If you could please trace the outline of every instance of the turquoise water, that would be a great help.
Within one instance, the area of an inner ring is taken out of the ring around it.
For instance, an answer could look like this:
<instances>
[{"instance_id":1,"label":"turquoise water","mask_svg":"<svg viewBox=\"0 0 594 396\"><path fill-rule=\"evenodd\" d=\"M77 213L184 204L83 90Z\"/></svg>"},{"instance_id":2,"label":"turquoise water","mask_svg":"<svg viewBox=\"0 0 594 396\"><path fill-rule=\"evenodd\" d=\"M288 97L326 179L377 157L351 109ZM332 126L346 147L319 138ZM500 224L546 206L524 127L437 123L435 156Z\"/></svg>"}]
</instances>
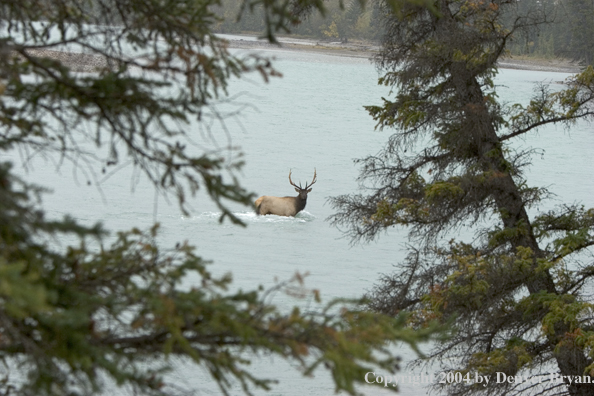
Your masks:
<instances>
[{"instance_id":1,"label":"turquoise water","mask_svg":"<svg viewBox=\"0 0 594 396\"><path fill-rule=\"evenodd\" d=\"M235 98L234 105L219 104L220 111L232 111L242 108L241 114L226 120L224 129L215 122L210 130L195 125L196 140L206 147L240 146L245 154L246 165L242 177L243 185L258 194L282 196L295 194L287 179L291 169L294 182L310 181L316 168L318 180L309 196L307 208L295 218L257 217L247 208L235 207L236 214L248 224L246 228L218 223L218 211L205 197L199 196L192 200L193 213L187 216L181 214L176 204L157 197L152 187L142 178L136 180L130 169L124 169L102 184L101 192L94 186L87 186L84 177L65 165L59 171L50 163L35 160L29 178L56 189L43 200L50 216L72 215L81 221L89 223L101 221L111 230L148 227L155 221L161 222L161 242L168 246L187 239L205 259L213 260L212 271L217 274L232 271L237 288L252 289L258 285L271 286L278 280L288 279L297 271L310 274L305 280L308 287L319 289L326 301L335 297L358 297L372 286L380 274L392 271L404 254L405 231L394 229L372 244L354 246L324 220L333 213L326 201L328 197L356 191L358 171L352 160L378 152L389 136L388 132L374 132L374 123L361 106L380 103L380 97L389 95L388 88L376 86L377 73L373 65L365 59L331 56L314 53L276 50L262 53L277 58L275 64L283 76L264 85L257 76L235 82L230 95ZM561 128L550 128L534 134L535 139L519 141L518 145L532 145L542 149L542 155L534 156L527 178L532 184L548 186L560 202L582 201L586 206L594 207L594 187L590 175L593 168L594 133L589 125L579 124L568 133ZM303 378L287 363L264 356L253 367L256 373L281 381L270 394L288 396L314 395L321 396L333 394L333 387L328 374L321 370L312 378ZM502 70L497 80L501 100L527 103L536 82L563 80L568 75L556 73ZM218 389L203 371L190 369L182 363L172 377L178 382L200 389L200 395L219 395ZM401 389L404 396L423 393L421 385L405 384ZM288 308L296 302L280 294L275 300L280 306ZM410 352L403 350L404 358L410 358Z\"/></svg>"}]
</instances>

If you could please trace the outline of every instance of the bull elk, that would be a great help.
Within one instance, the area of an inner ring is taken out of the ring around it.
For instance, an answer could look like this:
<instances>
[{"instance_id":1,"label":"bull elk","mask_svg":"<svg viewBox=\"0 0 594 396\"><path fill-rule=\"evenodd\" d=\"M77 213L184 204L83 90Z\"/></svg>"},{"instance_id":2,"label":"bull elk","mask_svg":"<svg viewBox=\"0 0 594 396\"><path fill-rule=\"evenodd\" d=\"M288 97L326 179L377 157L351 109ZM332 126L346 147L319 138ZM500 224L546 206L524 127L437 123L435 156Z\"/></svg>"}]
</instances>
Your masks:
<instances>
[{"instance_id":1,"label":"bull elk","mask_svg":"<svg viewBox=\"0 0 594 396\"><path fill-rule=\"evenodd\" d=\"M291 179L291 170L289 174L289 181L291 185L295 187L295 191L299 194L295 197L287 197L261 196L255 201L256 211L257 215L266 215L271 214L281 216L294 216L305 208L307 201L307 194L312 191L311 187L316 181L316 171L314 168L314 176L312 181L309 185L307 182L304 188L301 187L301 182L298 187Z\"/></svg>"}]
</instances>

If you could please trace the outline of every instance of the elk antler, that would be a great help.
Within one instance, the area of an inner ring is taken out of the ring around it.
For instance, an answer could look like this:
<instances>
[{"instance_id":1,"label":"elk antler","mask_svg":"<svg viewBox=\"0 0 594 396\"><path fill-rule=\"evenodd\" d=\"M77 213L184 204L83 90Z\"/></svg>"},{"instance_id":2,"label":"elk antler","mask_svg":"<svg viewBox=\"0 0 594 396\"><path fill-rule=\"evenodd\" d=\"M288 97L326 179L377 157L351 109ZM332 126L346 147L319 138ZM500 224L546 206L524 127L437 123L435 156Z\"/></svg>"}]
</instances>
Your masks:
<instances>
[{"instance_id":1,"label":"elk antler","mask_svg":"<svg viewBox=\"0 0 594 396\"><path fill-rule=\"evenodd\" d=\"M291 177L291 172L292 172L290 169L289 178L290 184L297 188L302 189L300 184L298 187L296 184L292 182Z\"/></svg>"},{"instance_id":2,"label":"elk antler","mask_svg":"<svg viewBox=\"0 0 594 396\"><path fill-rule=\"evenodd\" d=\"M298 188L301 190L306 190L313 185L316 181L317 176L316 171L315 167L314 170L314 176L312 181L309 185L306 181L306 185L305 188L302 188L300 183L298 187L295 183L293 183L291 179L291 175L292 171L290 169L289 178L290 184L297 188Z\"/></svg>"},{"instance_id":3,"label":"elk antler","mask_svg":"<svg viewBox=\"0 0 594 396\"><path fill-rule=\"evenodd\" d=\"M314 167L314 176L312 181L311 184L307 184L307 183L306 181L306 185L304 189L307 189L313 185L316 181L317 176L316 174L316 170Z\"/></svg>"}]
</instances>

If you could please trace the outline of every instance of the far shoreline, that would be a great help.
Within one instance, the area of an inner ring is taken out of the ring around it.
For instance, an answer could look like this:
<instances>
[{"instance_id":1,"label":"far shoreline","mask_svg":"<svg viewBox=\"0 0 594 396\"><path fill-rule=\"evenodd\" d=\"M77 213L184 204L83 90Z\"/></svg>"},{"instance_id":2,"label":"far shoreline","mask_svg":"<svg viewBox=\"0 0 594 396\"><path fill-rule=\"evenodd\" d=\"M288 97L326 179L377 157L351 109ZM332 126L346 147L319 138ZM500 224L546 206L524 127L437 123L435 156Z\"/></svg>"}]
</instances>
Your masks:
<instances>
[{"instance_id":1,"label":"far shoreline","mask_svg":"<svg viewBox=\"0 0 594 396\"><path fill-rule=\"evenodd\" d=\"M338 41L318 41L311 39L294 38L289 36L278 37L279 44L271 44L264 40L258 40L253 36L237 34L231 35L219 35L229 43L229 48L242 49L285 50L295 51L316 52L334 56L345 57L366 58L371 60L379 51L379 46L369 43L361 41L355 41L343 43ZM572 74L579 73L582 69L581 65L566 59L543 59L509 56L502 59L498 63L499 68L510 69L568 73Z\"/></svg>"},{"instance_id":2,"label":"far shoreline","mask_svg":"<svg viewBox=\"0 0 594 396\"><path fill-rule=\"evenodd\" d=\"M331 56L356 58L372 60L379 53L379 46L372 43L354 40L344 43L337 41L333 42L299 38L284 36L278 37L279 44L272 44L264 40L258 40L255 36L218 34L218 36L226 41L228 47L234 49L259 50L303 51L323 54ZM501 68L510 69L566 73L571 74L578 73L584 68L577 63L564 59L541 59L509 56L500 60L497 65ZM81 72L94 72L103 67L107 66L105 59L99 55L46 49L32 49L28 51L33 55L57 59L74 71Z\"/></svg>"}]
</instances>

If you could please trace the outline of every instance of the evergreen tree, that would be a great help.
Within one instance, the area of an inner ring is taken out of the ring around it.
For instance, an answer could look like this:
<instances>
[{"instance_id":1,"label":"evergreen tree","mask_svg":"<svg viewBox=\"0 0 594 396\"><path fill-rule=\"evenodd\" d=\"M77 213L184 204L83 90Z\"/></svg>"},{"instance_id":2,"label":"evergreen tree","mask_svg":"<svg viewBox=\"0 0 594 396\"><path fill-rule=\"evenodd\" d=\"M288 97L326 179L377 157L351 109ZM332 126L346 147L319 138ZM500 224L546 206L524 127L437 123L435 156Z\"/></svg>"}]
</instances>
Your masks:
<instances>
[{"instance_id":1,"label":"evergreen tree","mask_svg":"<svg viewBox=\"0 0 594 396\"><path fill-rule=\"evenodd\" d=\"M355 394L355 384L363 382L365 373L375 368L387 372L394 370L398 358L385 347L396 339L413 344L431 331L415 332L405 327L403 317L397 319L364 311L355 303L335 301L310 312L281 312L266 299L267 294L255 286L253 291L228 292L230 277L214 278L192 247L182 242L168 249L155 244L157 229L123 231L109 244L102 226L84 227L68 217L60 221L47 221L37 199L43 190L15 177L8 162L0 165L0 352L6 376L0 380L0 393L30 395L88 395L101 393L105 378L141 395L173 395L175 390L163 377L175 357L205 368L226 395L236 382L248 394L252 388L268 389L272 381L264 374L250 372L246 352L273 354L291 361L306 376L319 366L329 368L337 388ZM186 0L0 0L0 151L18 150L31 155L53 155L87 168L89 175L110 171L128 160L162 192L175 195L182 210L188 210L186 197L203 188L222 211L221 217L239 223L227 204L240 203L251 206L252 195L239 185L237 172L242 163L225 151L204 151L195 146L193 124L205 128L217 119L216 100L225 96L229 80L254 71L266 80L277 75L269 60L256 55L236 57L212 31L219 18L211 11L219 2ZM266 35L273 41L277 31L289 29L297 15L286 2L256 1L242 3L247 9L261 5ZM68 237L79 241L66 249L55 243ZM320 2L299 1L299 5L321 10ZM300 286L298 277L293 285L280 284L278 289ZM189 288L181 285L189 279L196 279Z\"/></svg>"},{"instance_id":2,"label":"evergreen tree","mask_svg":"<svg viewBox=\"0 0 594 396\"><path fill-rule=\"evenodd\" d=\"M528 105L498 103L493 77L497 71L496 65L513 36L546 21L546 15L537 8L522 8L516 0L435 0L437 14L417 6L405 6L399 19L392 13L386 20L386 33L377 65L384 72L379 82L393 88L393 97L383 99L383 105L366 107L381 129L394 130L382 153L358 161L363 166L359 181L368 188L364 193L335 197L331 201L337 212L332 218L335 225L345 226L354 241L370 240L393 226L407 226L413 248L396 273L384 277L370 294L372 309L388 314L410 312L411 323L421 328L434 319L453 324L456 334L450 341L436 345L431 357L446 371L458 372L470 381L445 386L450 395L487 394L491 395L544 394L591 396L594 379L594 305L588 295L594 277L594 262L579 265L579 256L594 245L594 210L565 203L552 211L531 216L527 210L548 195L545 187L530 187L522 175L528 153L515 150L514 139L532 137L539 126L550 124L570 125L577 119L591 119L594 114L594 69L590 68L568 80L565 88L557 93L542 85ZM509 376L545 374L549 372L571 377L574 382L506 383L489 386L475 382L475 375L488 376L494 381L498 372ZM453 230L469 226L477 232L473 244L455 241L445 244L439 242Z\"/></svg>"},{"instance_id":3,"label":"evergreen tree","mask_svg":"<svg viewBox=\"0 0 594 396\"><path fill-rule=\"evenodd\" d=\"M563 55L586 65L590 65L594 64L594 2L591 0L566 0L563 5L567 13L567 31L570 33L568 45L561 51Z\"/></svg>"}]
</instances>

